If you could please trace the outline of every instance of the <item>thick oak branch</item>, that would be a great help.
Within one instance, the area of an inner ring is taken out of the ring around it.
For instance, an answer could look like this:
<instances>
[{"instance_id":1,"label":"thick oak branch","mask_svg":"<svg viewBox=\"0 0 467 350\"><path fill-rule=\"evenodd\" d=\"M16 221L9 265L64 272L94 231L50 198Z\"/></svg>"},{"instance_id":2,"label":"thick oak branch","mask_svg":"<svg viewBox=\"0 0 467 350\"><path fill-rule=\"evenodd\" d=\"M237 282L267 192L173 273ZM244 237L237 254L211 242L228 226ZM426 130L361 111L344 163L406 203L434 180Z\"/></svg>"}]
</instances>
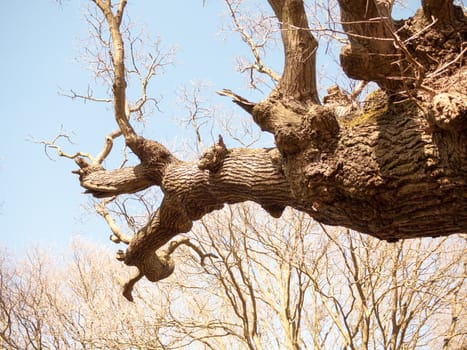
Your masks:
<instances>
[{"instance_id":1,"label":"thick oak branch","mask_svg":"<svg viewBox=\"0 0 467 350\"><path fill-rule=\"evenodd\" d=\"M129 144L142 163L134 167L129 167L108 171L99 165L89 164L82 158L77 158L76 162L79 166L81 170L73 171L80 176L80 182L82 187L86 188L86 193L93 194L96 198L110 197L125 193L132 193L140 191L153 185L160 186L165 172L168 165L181 162L176 158L161 144L156 141L149 140L136 136L127 138L127 144Z\"/></svg>"},{"instance_id":2,"label":"thick oak branch","mask_svg":"<svg viewBox=\"0 0 467 350\"><path fill-rule=\"evenodd\" d=\"M92 194L94 197L99 198L111 197L117 195L129 193L134 193L145 189L155 184L154 176L154 170L153 166L142 165L138 165L134 167L128 167L112 170L106 170L102 168L91 168L85 167L75 172L80 175L80 183L82 187L86 189L85 193Z\"/></svg>"},{"instance_id":3,"label":"thick oak branch","mask_svg":"<svg viewBox=\"0 0 467 350\"><path fill-rule=\"evenodd\" d=\"M302 0L270 0L269 2L276 16L280 22L281 34L284 47L285 59L284 71L277 87L277 91L282 95L306 103L319 103L318 94L316 84L316 50L318 45L316 40L310 32L303 2Z\"/></svg>"},{"instance_id":4,"label":"thick oak branch","mask_svg":"<svg viewBox=\"0 0 467 350\"><path fill-rule=\"evenodd\" d=\"M342 49L340 58L342 67L347 75L351 78L368 81L375 81L382 87L389 90L395 90L402 85L401 74L403 68L397 65L401 57L401 53L394 44L394 29L391 17L392 1L388 0L381 1L369 0L339 0L342 25L348 36L350 44Z\"/></svg>"},{"instance_id":5,"label":"thick oak branch","mask_svg":"<svg viewBox=\"0 0 467 350\"><path fill-rule=\"evenodd\" d=\"M343 48L340 56L342 68L349 77L356 79L376 82L382 89L392 92L405 92L421 87L428 89L427 85L433 84L432 76L441 72L447 74L452 73L460 66L454 67L453 62L462 64L467 30L467 20L464 12L461 7L453 5L451 0L434 1L430 0L422 1L423 10L416 13L411 19L394 21L391 17L392 5L392 0L339 0L341 12L342 25L351 43Z\"/></svg>"},{"instance_id":6,"label":"thick oak branch","mask_svg":"<svg viewBox=\"0 0 467 350\"><path fill-rule=\"evenodd\" d=\"M191 229L193 222L226 204L255 201L274 217L280 217L286 205L304 211L322 223L343 226L391 241L407 238L446 235L467 231L467 108L464 58L457 44L466 32L463 13L459 20L462 35L446 34L453 40L446 50L455 56L446 62L436 62L439 67L428 66L444 91L429 90L429 95L418 94L416 99L400 100L396 102L382 90L369 95L362 109L348 102L319 104L315 79L315 62L316 42L309 30L302 0L268 0L280 22L285 53L285 68L277 88L262 102L252 103L229 91L222 91L250 113L261 129L274 134L277 149L227 149L221 137L216 145L206 151L198 162L183 162L175 158L163 145L136 135L129 122L125 97L124 52L119 28L125 1L121 2L116 16L112 14L110 2L95 1L106 16L112 35L115 75L114 94L115 116L128 145L141 161L138 166L109 171L78 158L81 185L96 197L107 197L138 191L153 185L160 186L164 196L161 206L151 217L146 225L129 240L128 249L117 256L128 265L138 266L139 272L125 287L129 298L135 282L144 276L153 282L171 275L174 266L169 252L160 248L174 237ZM344 28L349 35L351 45L343 50L342 63L347 73L356 78L376 81L387 91L399 91L407 86L406 75L419 82L425 71L417 72L418 62L411 56L418 48L407 48L394 32L389 0L340 0ZM442 79L446 66L457 73L448 85ZM414 35L408 26L398 31L411 41ZM435 28L435 34L445 35Z\"/></svg>"}]
</instances>

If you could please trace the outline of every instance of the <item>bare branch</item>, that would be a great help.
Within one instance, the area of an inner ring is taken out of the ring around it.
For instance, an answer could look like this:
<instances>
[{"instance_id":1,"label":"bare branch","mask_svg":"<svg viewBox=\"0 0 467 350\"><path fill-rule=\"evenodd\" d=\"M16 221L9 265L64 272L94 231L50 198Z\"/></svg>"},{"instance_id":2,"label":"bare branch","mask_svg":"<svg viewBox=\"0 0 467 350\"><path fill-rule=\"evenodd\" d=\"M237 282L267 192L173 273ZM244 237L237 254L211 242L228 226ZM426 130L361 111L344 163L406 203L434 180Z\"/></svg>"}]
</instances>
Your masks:
<instances>
[{"instance_id":1,"label":"bare branch","mask_svg":"<svg viewBox=\"0 0 467 350\"><path fill-rule=\"evenodd\" d=\"M115 243L119 243L122 242L126 244L129 244L131 240L131 236L128 236L121 231L114 220L110 215L106 207L109 203L116 199L115 196L108 199L102 200L96 207L96 212L103 217L111 230L113 234L109 239Z\"/></svg>"},{"instance_id":2,"label":"bare branch","mask_svg":"<svg viewBox=\"0 0 467 350\"><path fill-rule=\"evenodd\" d=\"M97 156L95 160L96 164L102 164L103 162L110 153L112 149L113 145L113 140L114 140L122 135L122 133L119 129L112 132L106 136L104 146L102 150Z\"/></svg>"},{"instance_id":3,"label":"bare branch","mask_svg":"<svg viewBox=\"0 0 467 350\"><path fill-rule=\"evenodd\" d=\"M126 1L122 0L119 7L120 12L115 16L113 15L110 1L105 4L99 0L93 0L99 8L105 17L108 25L112 40L113 48L112 52L113 70L113 83L112 88L114 99L114 116L119 127L126 139L137 136L129 121L129 113L126 95L125 65L124 46L122 35L119 29Z\"/></svg>"},{"instance_id":4,"label":"bare branch","mask_svg":"<svg viewBox=\"0 0 467 350\"><path fill-rule=\"evenodd\" d=\"M240 106L240 107L246 111L251 114L253 112L253 108L255 104L236 94L230 90L228 89L224 89L216 92L222 96L227 96L231 97L233 102Z\"/></svg>"},{"instance_id":5,"label":"bare branch","mask_svg":"<svg viewBox=\"0 0 467 350\"><path fill-rule=\"evenodd\" d=\"M255 70L260 73L265 74L270 77L273 81L278 82L281 77L271 69L266 66L263 61L260 54L259 49L264 47L269 38L271 34L268 30L264 35L262 42L258 43L255 42L251 34L248 33L246 28L240 23L239 12L239 3L235 4L232 0L225 0L235 27L235 31L239 33L243 41L247 44L251 51L253 55L254 59L254 63L250 66L241 68L241 71L251 70L251 71ZM250 85L255 86L253 76L251 72ZM266 19L260 19L261 22L264 23ZM254 32L257 34L257 31Z\"/></svg>"},{"instance_id":6,"label":"bare branch","mask_svg":"<svg viewBox=\"0 0 467 350\"><path fill-rule=\"evenodd\" d=\"M55 149L58 156L75 160L81 157L87 158L93 165L96 161L94 157L87 153L79 151L73 154L64 152L61 146L60 147L57 143L60 139L64 139L70 143L73 143L70 138L68 134L62 131L51 141L41 141L31 140L35 143L44 145L44 149L46 154L49 159L54 160L49 156L48 151L50 149Z\"/></svg>"},{"instance_id":7,"label":"bare branch","mask_svg":"<svg viewBox=\"0 0 467 350\"><path fill-rule=\"evenodd\" d=\"M118 8L117 12L115 16L117 23L117 24L119 28L122 22L123 15L125 7L127 3L127 1L125 0L120 0L118 7Z\"/></svg>"},{"instance_id":8,"label":"bare branch","mask_svg":"<svg viewBox=\"0 0 467 350\"><path fill-rule=\"evenodd\" d=\"M368 81L360 81L358 85L352 92L350 95L350 98L354 101L355 101L365 88L368 84Z\"/></svg>"},{"instance_id":9,"label":"bare branch","mask_svg":"<svg viewBox=\"0 0 467 350\"><path fill-rule=\"evenodd\" d=\"M190 88L183 86L178 92L178 100L181 102L188 113L188 118L182 121L191 127L195 133L196 143L196 149L197 153L202 152L206 147L203 141L201 130L209 121L212 117L214 113L210 108L206 106L206 100L202 97L201 92L202 88L205 87L202 83L196 82L197 83L192 83Z\"/></svg>"},{"instance_id":10,"label":"bare branch","mask_svg":"<svg viewBox=\"0 0 467 350\"><path fill-rule=\"evenodd\" d=\"M71 89L69 93L61 92L60 91L60 95L67 97L68 97L73 100L76 99L80 99L84 101L84 102L89 101L94 102L111 103L113 99L100 98L94 97L92 89L88 86L87 94L85 95L80 94Z\"/></svg>"},{"instance_id":11,"label":"bare branch","mask_svg":"<svg viewBox=\"0 0 467 350\"><path fill-rule=\"evenodd\" d=\"M134 75L140 85L140 94L136 102L130 104L129 113L136 113L136 120L141 121L146 112L144 107L150 102L157 108L159 101L153 97L149 97L147 92L149 84L152 78L160 73L169 65L173 64L173 57L175 53L175 48L170 48L167 52L163 52L161 48L161 42L158 38L149 49L145 49L145 41L151 41L150 37L145 40L141 33L134 37L131 31L128 27L125 31L125 39L129 46L129 53L131 66L127 68L127 75L130 80Z\"/></svg>"},{"instance_id":12,"label":"bare branch","mask_svg":"<svg viewBox=\"0 0 467 350\"><path fill-rule=\"evenodd\" d=\"M123 294L129 301L133 301L132 291L135 285L142 277L146 276L150 281L154 282L159 281L168 277L173 273L175 264L174 264L172 256L176 249L182 245L186 245L197 253L201 259L199 263L203 266L206 258L218 258L215 254L202 252L201 248L194 244L187 238L183 238L177 240L171 241L167 249L160 250L160 251L153 254L150 258L150 263L146 263L137 267L139 271L136 275L126 282L123 288ZM124 253L120 251L117 255L117 260L125 260Z\"/></svg>"},{"instance_id":13,"label":"bare branch","mask_svg":"<svg viewBox=\"0 0 467 350\"><path fill-rule=\"evenodd\" d=\"M204 253L199 246L198 246L193 243L187 238L182 238L184 239L175 240L171 242L170 241L169 247L167 250L167 254L170 255L180 246L182 245L186 245L197 253L200 259L200 263L203 267L205 263L206 262L204 262L206 258L210 258L209 257L217 259L218 258L215 254L211 253Z\"/></svg>"}]
</instances>

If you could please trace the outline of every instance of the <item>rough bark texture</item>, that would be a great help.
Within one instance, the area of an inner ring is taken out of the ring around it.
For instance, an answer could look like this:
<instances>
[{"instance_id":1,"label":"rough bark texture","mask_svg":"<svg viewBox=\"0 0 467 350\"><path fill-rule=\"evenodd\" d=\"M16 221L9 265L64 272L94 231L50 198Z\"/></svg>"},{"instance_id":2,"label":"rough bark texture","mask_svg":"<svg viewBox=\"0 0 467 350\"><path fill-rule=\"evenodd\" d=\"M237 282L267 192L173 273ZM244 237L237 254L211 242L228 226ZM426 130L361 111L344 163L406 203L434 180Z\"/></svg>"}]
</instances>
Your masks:
<instances>
[{"instance_id":1,"label":"rough bark texture","mask_svg":"<svg viewBox=\"0 0 467 350\"><path fill-rule=\"evenodd\" d=\"M164 194L162 205L145 227L133 237L126 252L119 252L119 258L129 265L136 265L141 272L129 284L144 276L154 281L167 277L174 268L167 254L157 253L158 249L179 233L188 232L194 221L226 204L250 200L258 203L274 217L279 217L287 205L307 213L322 223L343 226L390 241L407 238L440 236L467 231L467 77L466 58L467 20L462 10L448 1L424 1L422 9L411 19L395 22L390 17L391 9L388 1L356 0L340 0L343 25L351 44L343 48L341 58L343 70L352 78L376 81L381 89L369 95L361 108L351 104L346 96L339 101L329 97L324 105L319 104L315 79L315 51L317 43L309 31L302 0L269 0L280 23L286 59L283 76L275 89L266 100L254 104L227 90L222 91L250 113L261 129L274 135L277 149L226 149L222 138L195 163L181 162L159 143L136 136L123 112L125 82L120 65L116 61L114 93L116 104L115 116L128 145L142 161L139 166L110 171L78 161L81 185L98 198L134 192L152 185L160 186ZM106 12L112 33L118 44L118 21Z\"/></svg>"},{"instance_id":2,"label":"rough bark texture","mask_svg":"<svg viewBox=\"0 0 467 350\"><path fill-rule=\"evenodd\" d=\"M466 231L467 217L467 163L467 140L465 132L455 133L433 127L421 116L416 105L410 101L399 105L389 104L384 96L373 96L377 101L371 102L371 107L348 124L342 125L338 140L333 148L320 150L316 147L309 147L289 158L285 167L294 194L304 202L313 203L314 212L310 213L317 220L329 224L346 226L390 241L405 238L443 235Z\"/></svg>"}]
</instances>

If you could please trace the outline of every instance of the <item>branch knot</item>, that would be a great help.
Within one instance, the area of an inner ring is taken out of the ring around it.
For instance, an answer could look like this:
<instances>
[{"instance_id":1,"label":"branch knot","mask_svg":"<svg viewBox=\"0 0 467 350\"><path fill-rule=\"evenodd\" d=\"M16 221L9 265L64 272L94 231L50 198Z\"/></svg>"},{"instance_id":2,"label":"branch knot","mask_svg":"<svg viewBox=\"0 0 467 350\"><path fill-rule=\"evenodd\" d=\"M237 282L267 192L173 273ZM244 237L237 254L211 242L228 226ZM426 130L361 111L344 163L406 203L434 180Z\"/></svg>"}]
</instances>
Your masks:
<instances>
[{"instance_id":1,"label":"branch knot","mask_svg":"<svg viewBox=\"0 0 467 350\"><path fill-rule=\"evenodd\" d=\"M220 134L218 142L211 147L206 151L203 154L200 158L198 165L199 170L208 170L213 173L218 171L222 165L226 156L228 151L221 135Z\"/></svg>"}]
</instances>

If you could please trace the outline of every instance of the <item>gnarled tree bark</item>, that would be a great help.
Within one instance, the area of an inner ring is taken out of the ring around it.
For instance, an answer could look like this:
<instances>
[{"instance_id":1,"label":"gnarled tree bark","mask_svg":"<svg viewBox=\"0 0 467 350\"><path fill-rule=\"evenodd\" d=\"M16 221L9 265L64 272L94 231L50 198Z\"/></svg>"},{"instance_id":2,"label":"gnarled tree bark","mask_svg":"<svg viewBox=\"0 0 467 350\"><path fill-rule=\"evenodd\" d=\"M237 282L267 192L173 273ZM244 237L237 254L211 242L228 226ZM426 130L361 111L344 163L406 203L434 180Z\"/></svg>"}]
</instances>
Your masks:
<instances>
[{"instance_id":1,"label":"gnarled tree bark","mask_svg":"<svg viewBox=\"0 0 467 350\"><path fill-rule=\"evenodd\" d=\"M103 2L96 0L108 20L114 45L114 83L115 117L127 144L140 159L141 164L130 168L106 170L99 165L78 161L81 185L95 197L108 197L137 191L153 185L160 186L164 194L162 204L145 227L132 238L127 250L118 255L128 265L138 266L141 275L153 281L167 277L173 269L171 259L156 252L174 236L190 230L194 221L226 204L250 200L258 203L274 217L279 217L286 205L304 211L322 223L343 226L390 241L407 238L443 236L467 231L467 72L465 56L467 33L467 20L462 10L450 1L423 1L423 7L414 17L404 21L392 21L391 16L391 1L367 0L340 0L342 23L351 43L342 50L341 61L344 71L352 78L376 82L381 89L368 96L362 108L346 105L350 102L320 104L316 87L315 58L317 42L310 32L302 0L268 0L280 24L286 60L282 77L269 97L258 103L251 103L229 91L223 92L250 113L261 129L274 135L277 149L226 149L221 139L196 162L184 162L175 158L163 145L136 135L128 120L126 109L123 45L118 29L125 2L121 2L116 14ZM342 119L342 106L348 112Z\"/></svg>"}]
</instances>

